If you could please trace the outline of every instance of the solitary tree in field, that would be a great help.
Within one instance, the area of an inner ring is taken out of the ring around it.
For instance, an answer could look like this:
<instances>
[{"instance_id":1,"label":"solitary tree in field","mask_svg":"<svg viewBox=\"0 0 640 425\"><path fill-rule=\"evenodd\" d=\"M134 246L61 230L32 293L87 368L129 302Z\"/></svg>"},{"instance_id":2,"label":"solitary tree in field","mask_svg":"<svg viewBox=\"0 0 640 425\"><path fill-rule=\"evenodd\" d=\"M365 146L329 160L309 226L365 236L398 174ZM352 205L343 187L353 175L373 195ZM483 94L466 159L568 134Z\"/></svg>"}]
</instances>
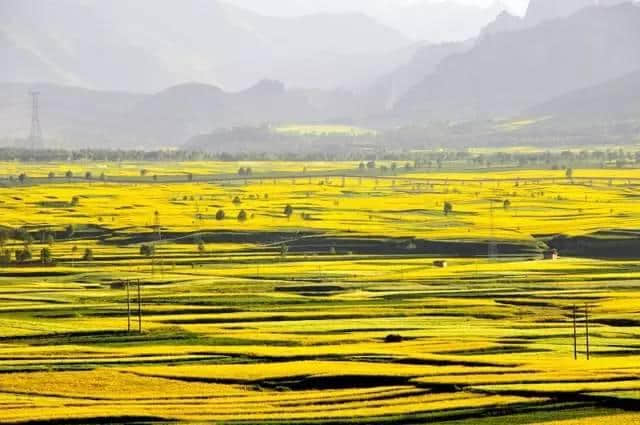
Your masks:
<instances>
[{"instance_id":1,"label":"solitary tree in field","mask_svg":"<svg viewBox=\"0 0 640 425\"><path fill-rule=\"evenodd\" d=\"M43 247L40 252L40 260L43 265L50 264L52 261L52 254L51 249L47 247Z\"/></svg>"},{"instance_id":2,"label":"solitary tree in field","mask_svg":"<svg viewBox=\"0 0 640 425\"><path fill-rule=\"evenodd\" d=\"M92 261L94 257L93 256L93 252L91 248L86 248L83 255L82 259L85 261Z\"/></svg>"},{"instance_id":3,"label":"solitary tree in field","mask_svg":"<svg viewBox=\"0 0 640 425\"><path fill-rule=\"evenodd\" d=\"M71 206L75 206L74 207L78 205L79 203L79 197L77 196L73 196L71 202Z\"/></svg>"},{"instance_id":4,"label":"solitary tree in field","mask_svg":"<svg viewBox=\"0 0 640 425\"><path fill-rule=\"evenodd\" d=\"M573 177L573 169L571 168L567 168L565 174L568 179L572 179Z\"/></svg>"},{"instance_id":5,"label":"solitary tree in field","mask_svg":"<svg viewBox=\"0 0 640 425\"><path fill-rule=\"evenodd\" d=\"M237 205L241 204L242 201L241 200L239 196L235 196L232 202L233 202L233 204Z\"/></svg>"},{"instance_id":6,"label":"solitary tree in field","mask_svg":"<svg viewBox=\"0 0 640 425\"><path fill-rule=\"evenodd\" d=\"M284 215L287 216L287 217L289 220L294 211L293 208L290 204L287 204L284 209Z\"/></svg>"},{"instance_id":7,"label":"solitary tree in field","mask_svg":"<svg viewBox=\"0 0 640 425\"><path fill-rule=\"evenodd\" d=\"M18 178L18 179L21 184L25 182L26 181L27 175L25 173L21 173Z\"/></svg>"},{"instance_id":8,"label":"solitary tree in field","mask_svg":"<svg viewBox=\"0 0 640 425\"><path fill-rule=\"evenodd\" d=\"M71 179L73 176L73 172L71 170L67 170L69 171L66 171L65 176L67 179Z\"/></svg>"},{"instance_id":9,"label":"solitary tree in field","mask_svg":"<svg viewBox=\"0 0 640 425\"><path fill-rule=\"evenodd\" d=\"M364 162L360 162L359 166L359 170L362 171L364 171L366 167Z\"/></svg>"},{"instance_id":10,"label":"solitary tree in field","mask_svg":"<svg viewBox=\"0 0 640 425\"><path fill-rule=\"evenodd\" d=\"M449 202L445 202L444 205L444 212L445 216L446 216L450 215L453 211L453 205Z\"/></svg>"},{"instance_id":11,"label":"solitary tree in field","mask_svg":"<svg viewBox=\"0 0 640 425\"><path fill-rule=\"evenodd\" d=\"M147 175L148 171L147 169L141 169L140 171L140 175L141 177L145 177Z\"/></svg>"},{"instance_id":12,"label":"solitary tree in field","mask_svg":"<svg viewBox=\"0 0 640 425\"><path fill-rule=\"evenodd\" d=\"M52 179L55 178L55 173L52 171L51 170L48 174L48 179Z\"/></svg>"},{"instance_id":13,"label":"solitary tree in field","mask_svg":"<svg viewBox=\"0 0 640 425\"><path fill-rule=\"evenodd\" d=\"M238 215L237 218L237 219L239 222L243 222L247 220L247 214L245 210L241 210Z\"/></svg>"},{"instance_id":14,"label":"solitary tree in field","mask_svg":"<svg viewBox=\"0 0 640 425\"><path fill-rule=\"evenodd\" d=\"M88 170L85 174L85 179L87 180L91 180L92 178L92 173L89 171Z\"/></svg>"},{"instance_id":15,"label":"solitary tree in field","mask_svg":"<svg viewBox=\"0 0 640 425\"><path fill-rule=\"evenodd\" d=\"M155 253L155 246L152 244L144 244L140 246L140 255L147 257L152 257Z\"/></svg>"},{"instance_id":16,"label":"solitary tree in field","mask_svg":"<svg viewBox=\"0 0 640 425\"><path fill-rule=\"evenodd\" d=\"M221 209L217 211L216 216L215 215L216 220L221 221L225 219L225 212Z\"/></svg>"},{"instance_id":17,"label":"solitary tree in field","mask_svg":"<svg viewBox=\"0 0 640 425\"><path fill-rule=\"evenodd\" d=\"M65 238L69 239L69 238L73 237L75 230L75 228L73 224L70 224L66 226L64 234ZM78 247L73 247L76 248Z\"/></svg>"},{"instance_id":18,"label":"solitary tree in field","mask_svg":"<svg viewBox=\"0 0 640 425\"><path fill-rule=\"evenodd\" d=\"M506 201L505 199L503 203L503 207L506 211L507 210L511 207L511 203L510 200L506 199Z\"/></svg>"}]
</instances>

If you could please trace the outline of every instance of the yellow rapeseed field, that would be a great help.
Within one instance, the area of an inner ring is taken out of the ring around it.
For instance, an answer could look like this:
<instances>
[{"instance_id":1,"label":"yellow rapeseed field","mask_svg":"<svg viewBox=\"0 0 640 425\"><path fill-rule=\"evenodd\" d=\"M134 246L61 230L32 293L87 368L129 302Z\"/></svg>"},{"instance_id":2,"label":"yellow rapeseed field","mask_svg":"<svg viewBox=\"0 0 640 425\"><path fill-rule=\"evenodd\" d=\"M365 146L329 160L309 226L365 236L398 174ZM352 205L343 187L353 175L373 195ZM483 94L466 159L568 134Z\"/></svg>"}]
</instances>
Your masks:
<instances>
[{"instance_id":1,"label":"yellow rapeseed field","mask_svg":"<svg viewBox=\"0 0 640 425\"><path fill-rule=\"evenodd\" d=\"M0 189L0 250L11 255L0 264L0 423L32 423L36 421L183 423L451 423L455 425L538 424L636 424L640 419L632 410L640 392L640 268L635 260L640 222L638 170L575 170L572 182L559 170L434 171L358 172L359 162L97 162L3 163L0 177L27 174L24 182L8 180ZM542 260L551 247L559 248L558 260ZM240 167L252 169L252 176L237 176ZM26 249L32 259L16 259Z\"/></svg>"}]
</instances>

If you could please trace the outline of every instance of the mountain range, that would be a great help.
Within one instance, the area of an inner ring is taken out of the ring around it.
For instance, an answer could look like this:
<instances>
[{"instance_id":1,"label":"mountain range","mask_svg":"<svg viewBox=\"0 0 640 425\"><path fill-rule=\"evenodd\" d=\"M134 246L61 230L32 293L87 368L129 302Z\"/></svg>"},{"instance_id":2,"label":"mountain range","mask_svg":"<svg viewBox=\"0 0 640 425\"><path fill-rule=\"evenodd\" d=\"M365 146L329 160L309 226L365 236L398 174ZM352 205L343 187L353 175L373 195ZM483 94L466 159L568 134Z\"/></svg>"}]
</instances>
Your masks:
<instances>
[{"instance_id":1,"label":"mountain range","mask_svg":"<svg viewBox=\"0 0 640 425\"><path fill-rule=\"evenodd\" d=\"M27 95L32 89L41 93L40 108L41 122L46 134L47 146L81 148L87 146L110 148L168 148L180 146L193 135L207 133L219 128L256 125L278 122L348 122L356 114L364 116L362 100L349 92L337 90L288 89L279 81L265 80L249 88L238 92L228 92L214 86L197 83L188 83L171 87L154 94L101 91L48 84L0 83L0 133L11 139L22 138L30 122L30 102Z\"/></svg>"},{"instance_id":2,"label":"mountain range","mask_svg":"<svg viewBox=\"0 0 640 425\"><path fill-rule=\"evenodd\" d=\"M623 142L634 138L638 105L632 93L637 93L640 68L640 6L620 0L569 0L561 3L548 0L532 0L524 17L501 13L473 39L446 43L413 43L404 35L363 15L350 13L270 18L216 1L188 0L184 3L145 0L111 3L88 0L0 0L0 12L0 50L10 66L0 68L0 110L0 139L11 140L26 136L30 120L28 91L35 89L41 92L42 123L49 145L72 147L86 146L155 148L180 146L194 136L232 127L284 123L344 123L383 129L417 125L437 130L437 136L421 135L420 140L449 141L512 143L574 133L576 140L592 140L594 124L600 131L619 132L613 139ZM516 129L498 124L511 120L531 123ZM201 82L167 84L181 79ZM244 89L246 81L259 81Z\"/></svg>"},{"instance_id":3,"label":"mountain range","mask_svg":"<svg viewBox=\"0 0 640 425\"><path fill-rule=\"evenodd\" d=\"M296 17L330 12L335 14L354 13L364 13L379 22L399 31L412 40L436 43L462 40L475 37L481 29L508 6L497 0L485 5L476 5L458 0L321 0L224 0L237 6L265 16ZM516 8L508 9L513 13L521 12ZM506 0L511 6L515 0Z\"/></svg>"},{"instance_id":4,"label":"mountain range","mask_svg":"<svg viewBox=\"0 0 640 425\"><path fill-rule=\"evenodd\" d=\"M516 31L488 34L478 40L471 50L445 58L431 73L400 100L393 113L402 120L446 119L451 120L478 120L496 117L507 117L534 105L571 91L599 84L631 72L640 68L640 7L626 3L617 6L587 7L568 17L545 21L533 27Z\"/></svg>"},{"instance_id":5,"label":"mountain range","mask_svg":"<svg viewBox=\"0 0 640 425\"><path fill-rule=\"evenodd\" d=\"M1 81L42 82L73 85L99 90L117 90L139 92L154 92L176 84L194 81L221 86L228 90L241 90L263 79L275 79L287 82L289 86L331 89L384 74L411 57L413 42L400 33L362 14L321 14L290 18L262 16L215 0L138 0L133 2L117 1L59 0L0 0L0 48L7 61L0 74Z\"/></svg>"}]
</instances>

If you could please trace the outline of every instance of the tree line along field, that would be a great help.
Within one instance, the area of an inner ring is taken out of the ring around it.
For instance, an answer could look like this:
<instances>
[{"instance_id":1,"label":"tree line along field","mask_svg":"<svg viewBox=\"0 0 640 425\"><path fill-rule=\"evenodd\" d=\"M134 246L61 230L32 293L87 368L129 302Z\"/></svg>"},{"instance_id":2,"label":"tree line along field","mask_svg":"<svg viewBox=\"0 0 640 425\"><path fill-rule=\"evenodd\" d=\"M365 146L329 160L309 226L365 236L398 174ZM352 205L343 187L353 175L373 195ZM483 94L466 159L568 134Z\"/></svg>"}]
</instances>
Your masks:
<instances>
[{"instance_id":1,"label":"tree line along field","mask_svg":"<svg viewBox=\"0 0 640 425\"><path fill-rule=\"evenodd\" d=\"M22 181L5 179L0 191L1 232L0 303L0 424L41 423L405 424L444 423L459 425L520 424L631 424L640 423L640 266L637 262L640 250L637 170L574 170L570 178L564 170L523 170L428 173L409 169L387 174L352 173L359 163L226 163L12 164L7 175L27 174ZM551 247L560 250L558 261L542 260ZM238 168L252 168L251 175L236 176ZM119 170L126 181L109 178ZM75 178L62 177L70 168ZM107 178L95 179L102 168Z\"/></svg>"}]
</instances>

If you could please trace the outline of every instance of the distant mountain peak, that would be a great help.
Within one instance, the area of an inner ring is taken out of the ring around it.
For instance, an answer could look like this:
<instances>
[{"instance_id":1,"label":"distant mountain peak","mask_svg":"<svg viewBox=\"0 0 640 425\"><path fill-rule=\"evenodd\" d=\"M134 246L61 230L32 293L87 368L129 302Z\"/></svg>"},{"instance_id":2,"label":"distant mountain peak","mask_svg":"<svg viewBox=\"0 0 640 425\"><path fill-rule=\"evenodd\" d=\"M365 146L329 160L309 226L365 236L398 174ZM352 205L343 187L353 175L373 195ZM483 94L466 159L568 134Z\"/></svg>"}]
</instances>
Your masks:
<instances>
[{"instance_id":1,"label":"distant mountain peak","mask_svg":"<svg viewBox=\"0 0 640 425\"><path fill-rule=\"evenodd\" d=\"M281 95L285 93L286 89L285 84L280 81L275 80L271 79L264 79L247 89L241 93L262 96L268 96Z\"/></svg>"},{"instance_id":2,"label":"distant mountain peak","mask_svg":"<svg viewBox=\"0 0 640 425\"><path fill-rule=\"evenodd\" d=\"M512 31L516 31L522 29L523 25L523 18L513 15L509 11L504 10L497 16L495 20L487 25L482 31L480 37L481 38L488 35L504 32Z\"/></svg>"},{"instance_id":3,"label":"distant mountain peak","mask_svg":"<svg viewBox=\"0 0 640 425\"><path fill-rule=\"evenodd\" d=\"M198 91L219 92L223 92L223 90L216 86L208 84L197 82L184 82L186 83L177 84L166 89L162 91L162 93L173 92L181 92Z\"/></svg>"}]
</instances>

